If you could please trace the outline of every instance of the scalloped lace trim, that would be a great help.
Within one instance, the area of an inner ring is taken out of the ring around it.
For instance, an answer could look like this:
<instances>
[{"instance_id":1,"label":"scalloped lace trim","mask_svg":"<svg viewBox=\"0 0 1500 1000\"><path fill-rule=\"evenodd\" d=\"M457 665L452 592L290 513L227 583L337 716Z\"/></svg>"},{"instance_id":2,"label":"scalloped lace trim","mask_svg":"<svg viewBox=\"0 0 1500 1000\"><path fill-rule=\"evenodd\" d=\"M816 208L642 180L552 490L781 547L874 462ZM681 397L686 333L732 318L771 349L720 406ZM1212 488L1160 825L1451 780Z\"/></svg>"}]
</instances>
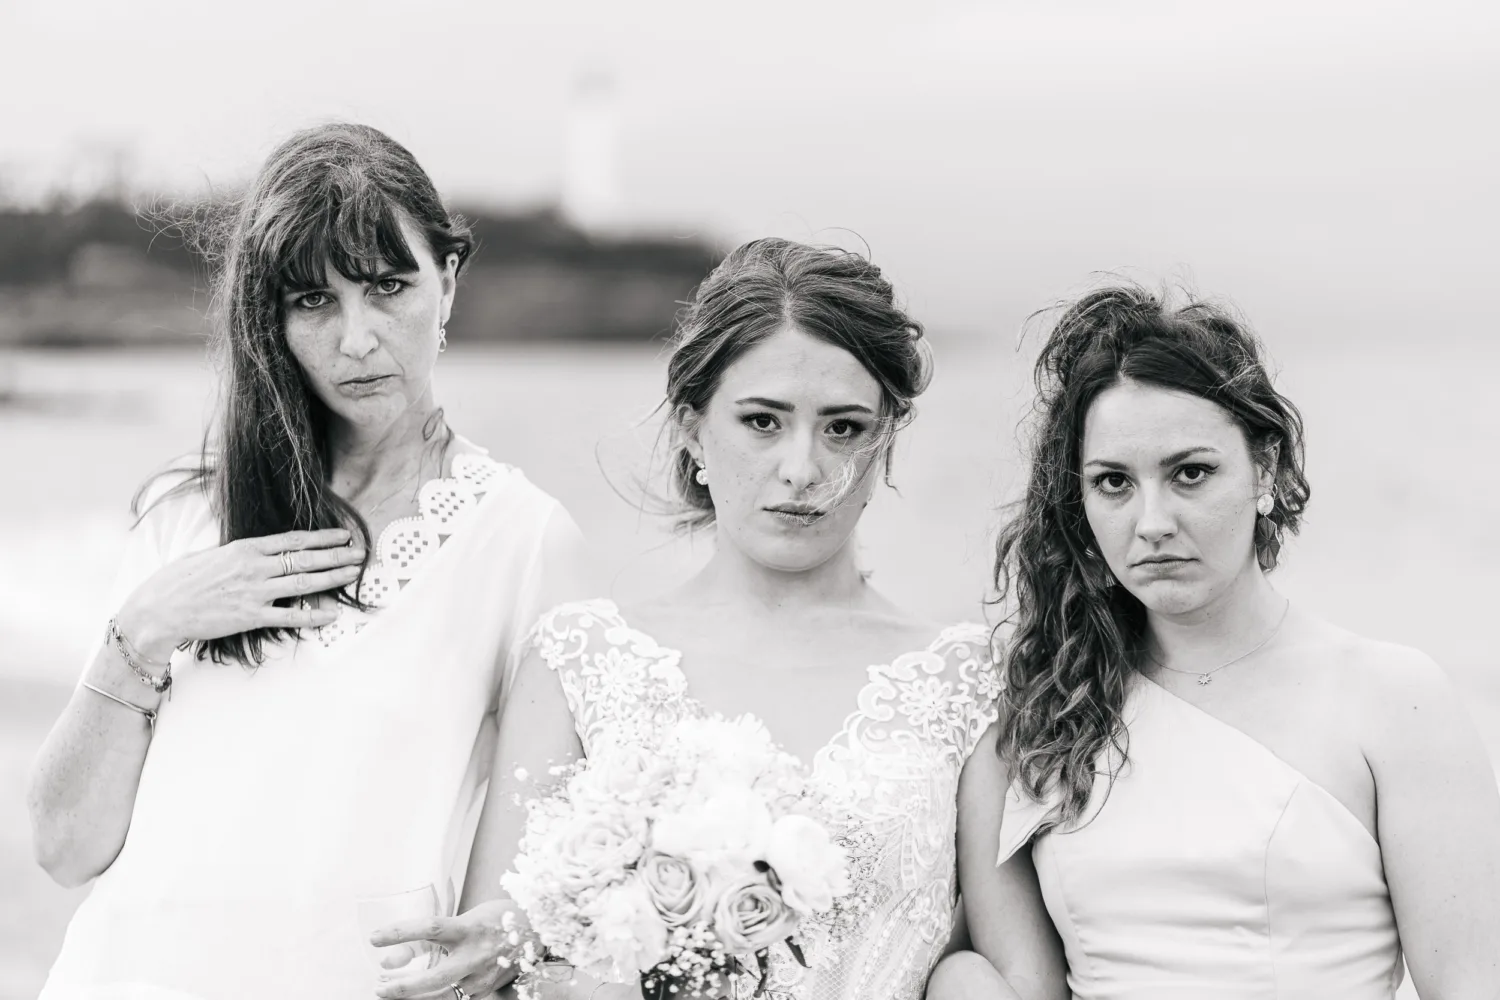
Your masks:
<instances>
[{"instance_id":1,"label":"scalloped lace trim","mask_svg":"<svg viewBox=\"0 0 1500 1000\"><path fill-rule=\"evenodd\" d=\"M454 457L450 477L432 479L423 484L418 493L418 514L394 520L380 533L374 559L362 579L357 596L371 609L367 612L345 607L337 621L314 630L315 637L325 648L360 631L414 579L423 564L457 531L495 482L509 467L481 453L464 453Z\"/></svg>"}]
</instances>

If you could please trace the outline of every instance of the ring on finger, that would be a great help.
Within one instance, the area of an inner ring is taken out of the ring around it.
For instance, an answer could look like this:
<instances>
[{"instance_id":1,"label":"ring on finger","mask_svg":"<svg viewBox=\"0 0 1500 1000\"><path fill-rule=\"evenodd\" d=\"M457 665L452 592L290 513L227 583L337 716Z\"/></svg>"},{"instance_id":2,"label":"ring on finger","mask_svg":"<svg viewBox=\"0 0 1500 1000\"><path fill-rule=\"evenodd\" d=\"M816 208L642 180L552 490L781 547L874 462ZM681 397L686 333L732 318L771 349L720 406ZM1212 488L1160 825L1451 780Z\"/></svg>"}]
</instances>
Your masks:
<instances>
[{"instance_id":1,"label":"ring on finger","mask_svg":"<svg viewBox=\"0 0 1500 1000\"><path fill-rule=\"evenodd\" d=\"M280 556L282 576L292 576L294 569L291 553L283 551Z\"/></svg>"},{"instance_id":2,"label":"ring on finger","mask_svg":"<svg viewBox=\"0 0 1500 1000\"><path fill-rule=\"evenodd\" d=\"M454 996L453 1000L471 1000L470 995L457 983L451 983L450 988L453 992Z\"/></svg>"}]
</instances>

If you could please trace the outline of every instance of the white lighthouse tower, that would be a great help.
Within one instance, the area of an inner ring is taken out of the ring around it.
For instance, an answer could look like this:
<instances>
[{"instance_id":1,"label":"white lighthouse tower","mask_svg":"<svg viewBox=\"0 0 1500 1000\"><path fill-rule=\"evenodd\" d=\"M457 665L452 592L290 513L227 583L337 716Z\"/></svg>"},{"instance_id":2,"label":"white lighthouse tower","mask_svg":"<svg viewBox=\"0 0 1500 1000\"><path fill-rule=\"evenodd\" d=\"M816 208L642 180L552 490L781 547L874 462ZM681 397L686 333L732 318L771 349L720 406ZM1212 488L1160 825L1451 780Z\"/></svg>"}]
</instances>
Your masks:
<instances>
[{"instance_id":1,"label":"white lighthouse tower","mask_svg":"<svg viewBox=\"0 0 1500 1000\"><path fill-rule=\"evenodd\" d=\"M604 231L618 226L622 220L622 207L617 173L618 105L614 77L602 68L590 68L579 74L573 86L567 117L561 200L561 211L569 221L587 231Z\"/></svg>"}]
</instances>

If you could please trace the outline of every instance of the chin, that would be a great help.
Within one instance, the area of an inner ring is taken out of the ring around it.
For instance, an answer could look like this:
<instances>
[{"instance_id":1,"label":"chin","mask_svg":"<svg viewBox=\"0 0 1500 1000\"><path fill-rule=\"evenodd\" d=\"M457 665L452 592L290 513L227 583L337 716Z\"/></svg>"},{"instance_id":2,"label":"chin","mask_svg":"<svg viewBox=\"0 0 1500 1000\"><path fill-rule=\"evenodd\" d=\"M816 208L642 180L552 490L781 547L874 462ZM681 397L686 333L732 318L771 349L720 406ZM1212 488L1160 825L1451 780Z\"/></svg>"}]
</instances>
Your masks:
<instances>
[{"instance_id":1,"label":"chin","mask_svg":"<svg viewBox=\"0 0 1500 1000\"><path fill-rule=\"evenodd\" d=\"M364 432L380 432L390 427L401 414L401 408L393 405L387 400L372 399L362 405L345 401L338 408L330 407L331 411L349 426Z\"/></svg>"},{"instance_id":2,"label":"chin","mask_svg":"<svg viewBox=\"0 0 1500 1000\"><path fill-rule=\"evenodd\" d=\"M828 540L815 538L793 539L783 537L755 539L745 551L750 558L764 567L780 572L791 573L805 572L818 568L834 557L842 546L829 544Z\"/></svg>"},{"instance_id":3,"label":"chin","mask_svg":"<svg viewBox=\"0 0 1500 1000\"><path fill-rule=\"evenodd\" d=\"M789 550L783 548L772 551L760 551L749 553L754 560L767 568L778 572L789 573L799 573L814 570L828 561L832 553Z\"/></svg>"},{"instance_id":4,"label":"chin","mask_svg":"<svg viewBox=\"0 0 1500 1000\"><path fill-rule=\"evenodd\" d=\"M1213 596L1209 588L1198 582L1190 583L1168 580L1156 580L1137 587L1128 588L1133 596L1149 610L1164 615L1173 616L1191 613L1205 606Z\"/></svg>"}]
</instances>

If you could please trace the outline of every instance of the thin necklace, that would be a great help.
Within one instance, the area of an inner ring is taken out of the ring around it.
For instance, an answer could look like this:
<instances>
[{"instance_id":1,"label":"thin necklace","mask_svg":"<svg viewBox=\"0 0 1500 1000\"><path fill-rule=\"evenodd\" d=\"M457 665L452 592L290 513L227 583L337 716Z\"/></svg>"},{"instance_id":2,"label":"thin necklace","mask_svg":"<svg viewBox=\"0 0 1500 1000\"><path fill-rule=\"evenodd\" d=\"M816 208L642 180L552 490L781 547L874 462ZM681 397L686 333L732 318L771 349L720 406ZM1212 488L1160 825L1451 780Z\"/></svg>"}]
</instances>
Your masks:
<instances>
[{"instance_id":1,"label":"thin necklace","mask_svg":"<svg viewBox=\"0 0 1500 1000\"><path fill-rule=\"evenodd\" d=\"M366 522L374 520L375 515L388 503L399 495L404 494L410 485L409 479L404 478L400 485L376 504L363 513ZM418 484L414 492L420 492L421 474L421 468L419 464L416 477Z\"/></svg>"},{"instance_id":2,"label":"thin necklace","mask_svg":"<svg viewBox=\"0 0 1500 1000\"><path fill-rule=\"evenodd\" d=\"M1195 676L1200 687L1210 684L1214 674L1248 657L1268 644L1279 632L1289 613L1290 603L1288 598L1278 623L1269 634L1252 648L1215 668L1204 672L1185 670L1169 666L1159 660L1148 651L1147 656L1159 667L1173 672Z\"/></svg>"}]
</instances>

